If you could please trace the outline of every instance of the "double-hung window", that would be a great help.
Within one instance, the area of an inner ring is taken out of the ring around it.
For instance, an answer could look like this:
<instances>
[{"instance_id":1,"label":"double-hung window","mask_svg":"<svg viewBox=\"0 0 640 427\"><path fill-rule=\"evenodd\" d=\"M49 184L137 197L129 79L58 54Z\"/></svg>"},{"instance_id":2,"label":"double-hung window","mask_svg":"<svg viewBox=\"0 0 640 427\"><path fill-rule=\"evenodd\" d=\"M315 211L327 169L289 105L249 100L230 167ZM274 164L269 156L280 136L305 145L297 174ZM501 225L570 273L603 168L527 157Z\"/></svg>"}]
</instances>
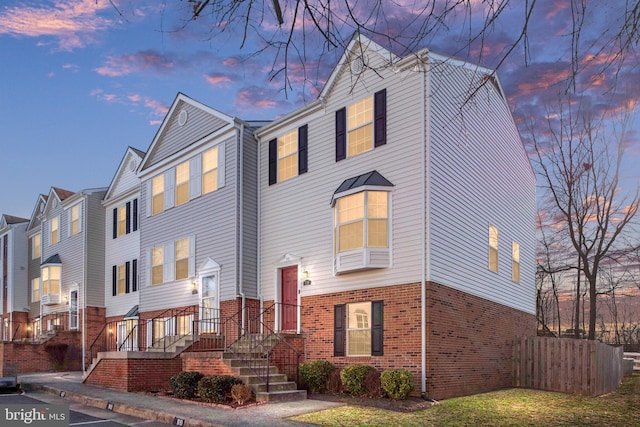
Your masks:
<instances>
[{"instance_id":1,"label":"double-hung window","mask_svg":"<svg viewBox=\"0 0 640 427\"><path fill-rule=\"evenodd\" d=\"M176 168L176 185L175 189L176 193L175 198L175 205L177 206L185 203L189 201L189 177L190 179L189 170L189 160L180 164Z\"/></svg>"},{"instance_id":2,"label":"double-hung window","mask_svg":"<svg viewBox=\"0 0 640 427\"><path fill-rule=\"evenodd\" d=\"M76 203L70 210L69 218L70 220L70 227L69 231L71 236L78 234L81 230L81 212L80 205Z\"/></svg>"},{"instance_id":3,"label":"double-hung window","mask_svg":"<svg viewBox=\"0 0 640 427\"><path fill-rule=\"evenodd\" d=\"M153 285L162 284L164 281L164 246L157 246L152 248L151 265L152 266L151 283Z\"/></svg>"},{"instance_id":4,"label":"double-hung window","mask_svg":"<svg viewBox=\"0 0 640 427\"><path fill-rule=\"evenodd\" d=\"M520 282L520 245L516 242L512 242L512 281L518 283Z\"/></svg>"},{"instance_id":5,"label":"double-hung window","mask_svg":"<svg viewBox=\"0 0 640 427\"><path fill-rule=\"evenodd\" d=\"M335 126L336 162L371 150L387 143L387 121L386 88L370 96L359 100L337 111L335 118Z\"/></svg>"},{"instance_id":6,"label":"double-hung window","mask_svg":"<svg viewBox=\"0 0 640 427\"><path fill-rule=\"evenodd\" d=\"M41 257L41 234L37 234L32 237L32 259L37 259Z\"/></svg>"},{"instance_id":7,"label":"double-hung window","mask_svg":"<svg viewBox=\"0 0 640 427\"><path fill-rule=\"evenodd\" d=\"M382 268L390 266L390 192L392 188L392 184L375 171L345 181L336 192L333 199L334 209L334 227L335 267L337 273L368 268Z\"/></svg>"},{"instance_id":8,"label":"double-hung window","mask_svg":"<svg viewBox=\"0 0 640 427\"><path fill-rule=\"evenodd\" d=\"M488 248L488 266L489 270L494 272L498 272L498 246L499 242L498 237L498 228L492 225L489 225Z\"/></svg>"},{"instance_id":9,"label":"double-hung window","mask_svg":"<svg viewBox=\"0 0 640 427\"><path fill-rule=\"evenodd\" d=\"M36 302L40 301L40 277L32 279L31 284L31 302Z\"/></svg>"},{"instance_id":10,"label":"double-hung window","mask_svg":"<svg viewBox=\"0 0 640 427\"><path fill-rule=\"evenodd\" d=\"M308 166L307 152L308 150L308 125L305 125L288 132L269 142L269 151L268 155L269 167L269 185L284 181L307 172Z\"/></svg>"},{"instance_id":11,"label":"double-hung window","mask_svg":"<svg viewBox=\"0 0 640 427\"><path fill-rule=\"evenodd\" d=\"M182 239L176 240L175 245L175 279L179 280L188 278L189 268L189 243L190 239L187 237Z\"/></svg>"},{"instance_id":12,"label":"double-hung window","mask_svg":"<svg viewBox=\"0 0 640 427\"><path fill-rule=\"evenodd\" d=\"M165 188L164 175L160 174L152 179L151 189L152 191L152 197L151 204L152 202L151 210L152 216L163 212L164 208L164 194Z\"/></svg>"},{"instance_id":13,"label":"double-hung window","mask_svg":"<svg viewBox=\"0 0 640 427\"><path fill-rule=\"evenodd\" d=\"M217 146L205 151L202 155L202 194L206 194L214 191L218 189L218 179L219 157L219 147Z\"/></svg>"},{"instance_id":14,"label":"double-hung window","mask_svg":"<svg viewBox=\"0 0 640 427\"><path fill-rule=\"evenodd\" d=\"M137 198L127 202L123 205L113 209L113 221L112 225L113 229L112 237L115 239L138 230L138 200Z\"/></svg>"},{"instance_id":15,"label":"double-hung window","mask_svg":"<svg viewBox=\"0 0 640 427\"><path fill-rule=\"evenodd\" d=\"M383 342L384 329L383 324L384 301L365 301L338 305L334 306L334 356L382 356L384 347Z\"/></svg>"},{"instance_id":16,"label":"double-hung window","mask_svg":"<svg viewBox=\"0 0 640 427\"><path fill-rule=\"evenodd\" d=\"M112 266L112 296L115 296L137 291L137 258L132 261L126 261L124 264Z\"/></svg>"},{"instance_id":17,"label":"double-hung window","mask_svg":"<svg viewBox=\"0 0 640 427\"><path fill-rule=\"evenodd\" d=\"M41 291L42 293L41 298L44 304L55 304L60 303L61 265L46 265L41 268Z\"/></svg>"},{"instance_id":18,"label":"double-hung window","mask_svg":"<svg viewBox=\"0 0 640 427\"><path fill-rule=\"evenodd\" d=\"M127 207L124 206L117 208L116 214L117 216L117 236L119 237L124 235L127 233L126 228L126 221L127 217L126 212L126 208Z\"/></svg>"},{"instance_id":19,"label":"double-hung window","mask_svg":"<svg viewBox=\"0 0 640 427\"><path fill-rule=\"evenodd\" d=\"M55 217L51 219L50 224L50 244L56 244L60 241L59 228L59 217Z\"/></svg>"}]
</instances>

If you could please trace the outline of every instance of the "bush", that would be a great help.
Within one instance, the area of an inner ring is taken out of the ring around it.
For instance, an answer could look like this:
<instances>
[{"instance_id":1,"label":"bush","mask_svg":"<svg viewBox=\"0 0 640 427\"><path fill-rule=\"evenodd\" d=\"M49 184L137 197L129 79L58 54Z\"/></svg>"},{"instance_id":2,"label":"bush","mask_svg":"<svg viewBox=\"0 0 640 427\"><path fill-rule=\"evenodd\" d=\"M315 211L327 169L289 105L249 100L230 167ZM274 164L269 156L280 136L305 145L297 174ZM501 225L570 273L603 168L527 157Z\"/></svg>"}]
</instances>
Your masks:
<instances>
[{"instance_id":1,"label":"bush","mask_svg":"<svg viewBox=\"0 0 640 427\"><path fill-rule=\"evenodd\" d=\"M381 385L386 394L393 399L398 399L402 400L407 398L415 389L415 385L413 376L407 369L391 369L383 372L381 376Z\"/></svg>"},{"instance_id":2,"label":"bush","mask_svg":"<svg viewBox=\"0 0 640 427\"><path fill-rule=\"evenodd\" d=\"M306 387L313 393L321 393L326 392L328 380L331 373L334 369L334 365L329 361L320 359L303 363L300 366L300 375L302 383Z\"/></svg>"},{"instance_id":3,"label":"bush","mask_svg":"<svg viewBox=\"0 0 640 427\"><path fill-rule=\"evenodd\" d=\"M198 383L204 376L202 373L194 371L183 371L171 377L169 383L174 396L183 399L193 399L196 395Z\"/></svg>"},{"instance_id":4,"label":"bush","mask_svg":"<svg viewBox=\"0 0 640 427\"><path fill-rule=\"evenodd\" d=\"M221 403L227 403L228 399L231 395L231 390L234 385L239 384L243 384L239 378L227 375L215 375L213 376L206 376L200 379L197 386L198 393L201 399L206 402Z\"/></svg>"},{"instance_id":5,"label":"bush","mask_svg":"<svg viewBox=\"0 0 640 427\"><path fill-rule=\"evenodd\" d=\"M370 371L365 375L364 380L365 389L367 390L367 395L372 398L378 398L382 397L381 377L380 372L374 369Z\"/></svg>"},{"instance_id":6,"label":"bush","mask_svg":"<svg viewBox=\"0 0 640 427\"><path fill-rule=\"evenodd\" d=\"M341 374L341 378L345 391L354 396L362 396L368 393L365 383L365 376L371 371L376 369L370 365L358 364L353 364L342 369Z\"/></svg>"},{"instance_id":7,"label":"bush","mask_svg":"<svg viewBox=\"0 0 640 427\"><path fill-rule=\"evenodd\" d=\"M57 343L53 344L47 343L44 348L45 351L49 356L52 362L54 369L58 371L64 370L65 366L65 359L68 347L68 344L64 343Z\"/></svg>"},{"instance_id":8,"label":"bush","mask_svg":"<svg viewBox=\"0 0 640 427\"><path fill-rule=\"evenodd\" d=\"M252 390L248 385L244 384L234 384L231 389L231 395L234 400L238 405L242 405L247 402L251 400L253 395Z\"/></svg>"},{"instance_id":9,"label":"bush","mask_svg":"<svg viewBox=\"0 0 640 427\"><path fill-rule=\"evenodd\" d=\"M327 391L331 393L343 393L343 385L341 379L341 369L336 368L331 371L327 384Z\"/></svg>"}]
</instances>

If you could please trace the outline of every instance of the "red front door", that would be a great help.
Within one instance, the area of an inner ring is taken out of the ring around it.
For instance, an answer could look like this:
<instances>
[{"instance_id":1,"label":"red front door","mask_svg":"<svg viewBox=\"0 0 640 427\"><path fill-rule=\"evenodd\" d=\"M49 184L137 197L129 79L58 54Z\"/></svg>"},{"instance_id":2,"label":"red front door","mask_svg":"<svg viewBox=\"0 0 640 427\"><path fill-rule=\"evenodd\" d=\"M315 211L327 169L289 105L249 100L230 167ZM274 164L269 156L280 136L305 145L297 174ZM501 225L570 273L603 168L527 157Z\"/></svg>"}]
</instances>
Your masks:
<instances>
[{"instance_id":1,"label":"red front door","mask_svg":"<svg viewBox=\"0 0 640 427\"><path fill-rule=\"evenodd\" d=\"M282 330L287 331L297 331L297 296L298 270L297 266L281 269L281 297L282 307L281 311L282 325Z\"/></svg>"}]
</instances>

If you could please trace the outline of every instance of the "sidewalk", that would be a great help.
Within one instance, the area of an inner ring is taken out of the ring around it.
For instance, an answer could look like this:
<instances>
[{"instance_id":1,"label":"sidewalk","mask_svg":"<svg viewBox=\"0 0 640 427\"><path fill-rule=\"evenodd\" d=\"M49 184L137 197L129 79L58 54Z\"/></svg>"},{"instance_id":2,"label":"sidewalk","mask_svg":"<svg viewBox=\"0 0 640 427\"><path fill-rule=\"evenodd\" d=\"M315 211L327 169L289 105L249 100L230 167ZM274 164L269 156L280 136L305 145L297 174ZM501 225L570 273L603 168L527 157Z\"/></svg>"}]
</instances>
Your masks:
<instances>
[{"instance_id":1,"label":"sidewalk","mask_svg":"<svg viewBox=\"0 0 640 427\"><path fill-rule=\"evenodd\" d=\"M288 420L289 417L322 410L343 405L339 403L320 401L309 399L300 401L262 404L238 409L231 409L202 405L184 400L179 400L152 396L141 393L126 392L90 385L82 384L82 372L62 372L19 375L19 382L23 390L39 390L54 394L68 400L104 409L113 404L113 411L149 420L158 421L179 426L177 419L183 420L183 426L190 427L243 426L305 426L309 424Z\"/></svg>"}]
</instances>

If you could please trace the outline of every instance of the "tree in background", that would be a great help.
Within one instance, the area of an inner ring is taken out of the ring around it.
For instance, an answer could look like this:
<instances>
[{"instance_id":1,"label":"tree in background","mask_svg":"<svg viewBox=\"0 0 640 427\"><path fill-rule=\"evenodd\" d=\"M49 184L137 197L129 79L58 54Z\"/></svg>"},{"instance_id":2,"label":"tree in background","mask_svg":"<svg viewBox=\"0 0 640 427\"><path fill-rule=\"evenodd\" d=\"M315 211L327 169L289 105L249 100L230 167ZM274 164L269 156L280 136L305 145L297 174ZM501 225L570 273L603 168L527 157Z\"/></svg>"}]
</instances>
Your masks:
<instances>
[{"instance_id":1,"label":"tree in background","mask_svg":"<svg viewBox=\"0 0 640 427\"><path fill-rule=\"evenodd\" d=\"M605 292L606 286L599 281L604 268L618 262L624 268L624 263L637 247L638 242L632 239L634 222L640 202L638 189L631 193L623 193L620 187L620 170L623 158L628 118L628 113L605 112L596 117L591 109L579 99L569 97L561 99L557 111L548 113L547 126L543 132L536 128L530 128L535 150L534 160L544 194L542 196L549 214L547 223L541 226L566 234L568 245L563 262L571 263L573 258L578 280L583 276L588 292L589 310L588 339L595 340L598 296ZM579 305L582 291L578 285L575 292L576 307L574 321L576 335L580 329L580 312Z\"/></svg>"}]
</instances>

